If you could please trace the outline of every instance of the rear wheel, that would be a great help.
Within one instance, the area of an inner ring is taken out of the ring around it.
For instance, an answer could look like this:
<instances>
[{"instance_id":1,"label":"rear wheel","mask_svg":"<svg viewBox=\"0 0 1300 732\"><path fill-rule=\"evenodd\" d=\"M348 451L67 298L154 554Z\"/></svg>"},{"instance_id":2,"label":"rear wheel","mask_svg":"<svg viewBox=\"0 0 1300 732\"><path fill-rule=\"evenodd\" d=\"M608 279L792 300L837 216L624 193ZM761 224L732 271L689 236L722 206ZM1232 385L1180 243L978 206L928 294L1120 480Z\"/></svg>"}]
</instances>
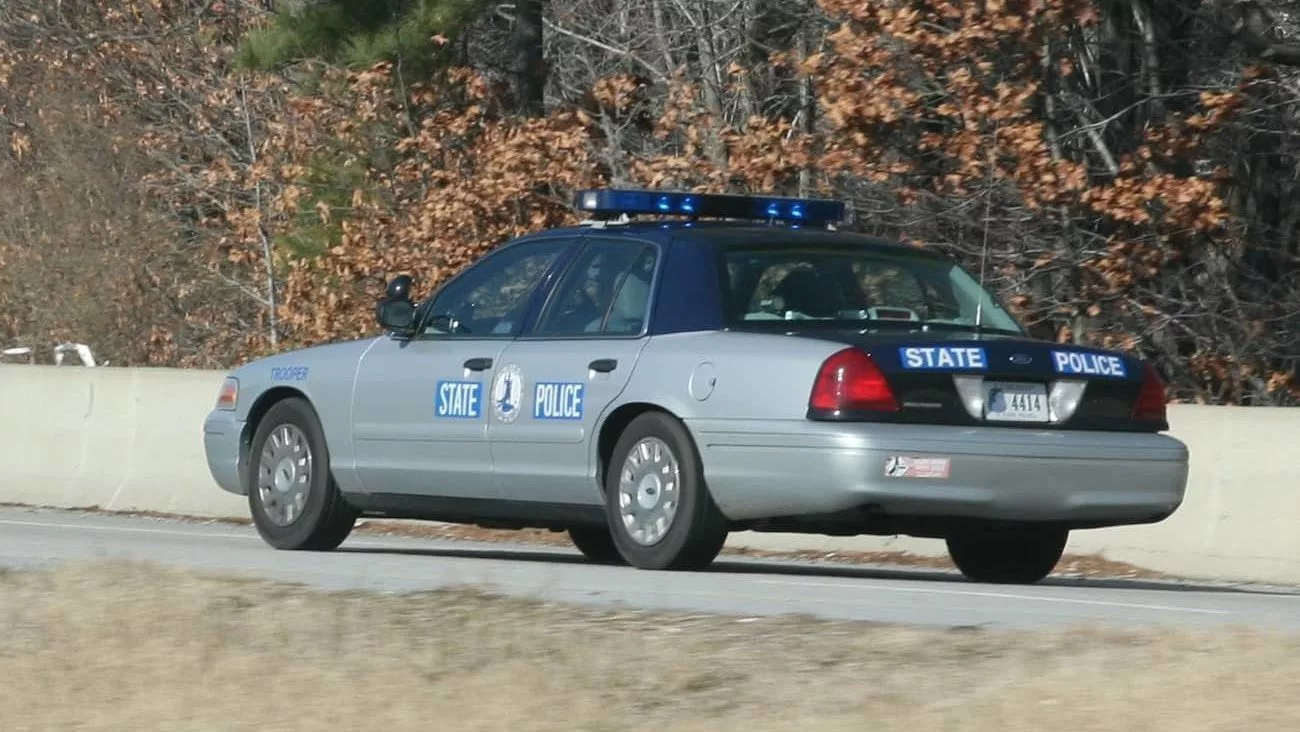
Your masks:
<instances>
[{"instance_id":1,"label":"rear wheel","mask_svg":"<svg viewBox=\"0 0 1300 732\"><path fill-rule=\"evenodd\" d=\"M276 549L326 551L337 548L353 530L358 513L342 497L329 471L329 457L322 430L315 412L305 399L294 397L277 402L264 415L254 435L246 475L249 506L255 526L263 539Z\"/></svg>"},{"instance_id":2,"label":"rear wheel","mask_svg":"<svg viewBox=\"0 0 1300 732\"><path fill-rule=\"evenodd\" d=\"M600 526L593 527L584 526L569 528L568 534L572 542L584 556L595 562L605 564L622 564L626 563L616 547L608 529Z\"/></svg>"},{"instance_id":3,"label":"rear wheel","mask_svg":"<svg viewBox=\"0 0 1300 732\"><path fill-rule=\"evenodd\" d=\"M704 482L701 461L689 434L678 420L662 412L648 412L635 418L622 433L614 449L605 480L606 506L610 534L619 552L628 563L641 569L686 570L701 569L709 565L721 551L728 534L727 521L712 499Z\"/></svg>"},{"instance_id":4,"label":"rear wheel","mask_svg":"<svg viewBox=\"0 0 1300 732\"><path fill-rule=\"evenodd\" d=\"M965 577L978 582L1006 584L1032 584L1040 581L1049 575L1060 560L1068 540L1069 530L1054 528L1029 529L1005 534L966 534L951 536L946 540L950 558Z\"/></svg>"}]
</instances>

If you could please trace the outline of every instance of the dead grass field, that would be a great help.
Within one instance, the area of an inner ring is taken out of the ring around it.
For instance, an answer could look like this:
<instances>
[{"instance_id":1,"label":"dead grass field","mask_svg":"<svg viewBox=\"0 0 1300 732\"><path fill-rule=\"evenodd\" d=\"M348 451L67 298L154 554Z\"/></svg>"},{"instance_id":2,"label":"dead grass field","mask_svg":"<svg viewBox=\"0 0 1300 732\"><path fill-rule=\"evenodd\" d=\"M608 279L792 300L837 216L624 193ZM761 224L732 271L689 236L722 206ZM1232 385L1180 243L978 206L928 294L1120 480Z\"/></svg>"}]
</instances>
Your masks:
<instances>
[{"instance_id":1,"label":"dead grass field","mask_svg":"<svg viewBox=\"0 0 1300 732\"><path fill-rule=\"evenodd\" d=\"M1121 730L1125 732L1293 729L1300 723L1300 637L1242 632L1107 632L1092 630L1025 635L1003 632L911 629L801 618L747 619L588 610L453 591L406 596L322 593L293 586L222 579L139 565L97 563L47 572L0 572L0 729L17 730L540 730L604 731L653 729L683 731L960 730L964 731Z\"/></svg>"}]
</instances>

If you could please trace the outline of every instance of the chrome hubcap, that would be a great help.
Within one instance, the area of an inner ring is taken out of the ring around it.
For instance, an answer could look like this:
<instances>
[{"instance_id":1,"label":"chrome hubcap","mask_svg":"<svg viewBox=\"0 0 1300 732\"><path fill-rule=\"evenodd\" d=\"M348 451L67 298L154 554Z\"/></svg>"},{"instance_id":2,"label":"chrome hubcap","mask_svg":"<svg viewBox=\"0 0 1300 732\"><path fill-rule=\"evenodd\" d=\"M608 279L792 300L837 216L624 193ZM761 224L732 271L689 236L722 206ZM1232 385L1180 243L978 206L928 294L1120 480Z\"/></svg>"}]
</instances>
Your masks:
<instances>
[{"instance_id":1,"label":"chrome hubcap","mask_svg":"<svg viewBox=\"0 0 1300 732\"><path fill-rule=\"evenodd\" d=\"M263 513L271 521L280 527L290 524L300 516L309 493L312 476L313 457L304 433L294 425L287 424L276 427L266 442L259 457L258 490Z\"/></svg>"},{"instance_id":2,"label":"chrome hubcap","mask_svg":"<svg viewBox=\"0 0 1300 732\"><path fill-rule=\"evenodd\" d=\"M671 527L679 504L680 472L678 461L669 446L661 439L650 437L638 442L629 453L621 468L619 484L619 502L622 525L630 538L642 545L651 545L661 540Z\"/></svg>"}]
</instances>

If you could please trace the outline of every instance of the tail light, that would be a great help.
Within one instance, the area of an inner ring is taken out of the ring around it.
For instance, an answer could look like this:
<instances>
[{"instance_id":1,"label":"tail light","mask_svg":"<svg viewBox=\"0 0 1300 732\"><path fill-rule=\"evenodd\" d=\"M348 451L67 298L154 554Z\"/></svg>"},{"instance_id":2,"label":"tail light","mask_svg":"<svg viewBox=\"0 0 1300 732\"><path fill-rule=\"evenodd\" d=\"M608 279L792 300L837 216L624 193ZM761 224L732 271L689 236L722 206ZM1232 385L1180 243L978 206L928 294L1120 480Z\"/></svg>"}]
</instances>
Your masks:
<instances>
[{"instance_id":1,"label":"tail light","mask_svg":"<svg viewBox=\"0 0 1300 732\"><path fill-rule=\"evenodd\" d=\"M847 348L833 354L824 361L815 380L810 398L810 408L815 411L822 412L898 411L899 406L885 376L867 354L855 348Z\"/></svg>"},{"instance_id":2,"label":"tail light","mask_svg":"<svg viewBox=\"0 0 1300 732\"><path fill-rule=\"evenodd\" d=\"M1152 364L1145 363L1143 382L1131 416L1136 420L1162 422L1167 419L1165 384Z\"/></svg>"}]
</instances>

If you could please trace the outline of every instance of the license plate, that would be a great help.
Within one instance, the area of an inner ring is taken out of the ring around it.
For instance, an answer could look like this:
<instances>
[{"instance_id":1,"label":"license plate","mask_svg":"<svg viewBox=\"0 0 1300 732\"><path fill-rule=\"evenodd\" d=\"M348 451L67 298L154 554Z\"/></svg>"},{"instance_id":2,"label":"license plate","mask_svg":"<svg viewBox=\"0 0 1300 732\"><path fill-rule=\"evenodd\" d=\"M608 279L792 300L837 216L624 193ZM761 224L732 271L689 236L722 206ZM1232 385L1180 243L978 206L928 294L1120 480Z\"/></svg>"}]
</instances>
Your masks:
<instances>
[{"instance_id":1,"label":"license plate","mask_svg":"<svg viewBox=\"0 0 1300 732\"><path fill-rule=\"evenodd\" d=\"M1047 422L1049 417L1046 386L1039 384L996 382L986 382L984 389L985 397L985 418L990 421L1025 422Z\"/></svg>"}]
</instances>

